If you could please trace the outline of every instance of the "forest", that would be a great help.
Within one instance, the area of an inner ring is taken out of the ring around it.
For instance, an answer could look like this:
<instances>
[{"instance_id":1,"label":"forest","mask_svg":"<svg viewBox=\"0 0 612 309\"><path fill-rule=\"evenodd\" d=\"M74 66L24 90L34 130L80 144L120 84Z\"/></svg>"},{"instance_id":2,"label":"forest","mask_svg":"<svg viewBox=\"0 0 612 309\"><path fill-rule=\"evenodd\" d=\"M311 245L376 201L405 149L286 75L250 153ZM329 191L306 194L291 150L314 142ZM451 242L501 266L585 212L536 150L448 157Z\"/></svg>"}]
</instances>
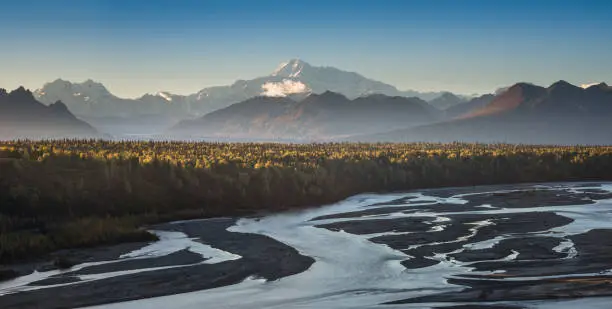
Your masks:
<instances>
[{"instance_id":1,"label":"forest","mask_svg":"<svg viewBox=\"0 0 612 309\"><path fill-rule=\"evenodd\" d=\"M36 259L59 249L86 247L123 242L150 240L156 238L144 229L148 224L181 219L223 216L243 216L329 204L358 193L383 192L445 186L466 186L509 183L590 180L612 180L612 147L596 146L547 146L495 144L429 143L394 144L338 143L310 144L252 143L225 143L154 141L60 140L39 141L18 140L0 142L0 263L10 263Z\"/></svg>"}]
</instances>

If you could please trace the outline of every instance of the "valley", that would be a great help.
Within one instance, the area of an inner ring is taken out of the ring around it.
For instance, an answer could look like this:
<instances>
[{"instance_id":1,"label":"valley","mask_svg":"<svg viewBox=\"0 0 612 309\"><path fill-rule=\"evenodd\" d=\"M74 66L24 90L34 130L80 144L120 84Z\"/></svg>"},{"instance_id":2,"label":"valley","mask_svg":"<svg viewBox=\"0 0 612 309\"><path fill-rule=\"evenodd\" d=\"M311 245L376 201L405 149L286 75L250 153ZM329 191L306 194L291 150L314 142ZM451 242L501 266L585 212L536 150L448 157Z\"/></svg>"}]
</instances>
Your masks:
<instances>
[{"instance_id":1,"label":"valley","mask_svg":"<svg viewBox=\"0 0 612 309\"><path fill-rule=\"evenodd\" d=\"M456 0L420 1L311 1L25 0L2 2L0 30L0 309L543 309L612 309L612 85L612 39L612 1L586 0L572 2Z\"/></svg>"},{"instance_id":2,"label":"valley","mask_svg":"<svg viewBox=\"0 0 612 309\"><path fill-rule=\"evenodd\" d=\"M388 194L361 194L325 207L255 217L181 221L152 226L152 230L160 237L160 241L134 246L130 250L109 247L106 254L76 250L71 253L87 257L87 262L72 269L60 271L44 271L0 284L0 305L7 307L36 308L46 298L46 308L60 308L69 305L78 307L117 302L103 308L124 308L149 307L198 308L202 305L237 308L295 308L305 306L331 308L463 308L469 304L478 308L571 308L579 303L592 308L607 308L602 298L573 298L588 296L612 296L608 282L611 265L608 257L609 245L601 242L612 232L610 216L612 189L609 183L544 183L480 187L447 188Z\"/></svg>"}]
</instances>

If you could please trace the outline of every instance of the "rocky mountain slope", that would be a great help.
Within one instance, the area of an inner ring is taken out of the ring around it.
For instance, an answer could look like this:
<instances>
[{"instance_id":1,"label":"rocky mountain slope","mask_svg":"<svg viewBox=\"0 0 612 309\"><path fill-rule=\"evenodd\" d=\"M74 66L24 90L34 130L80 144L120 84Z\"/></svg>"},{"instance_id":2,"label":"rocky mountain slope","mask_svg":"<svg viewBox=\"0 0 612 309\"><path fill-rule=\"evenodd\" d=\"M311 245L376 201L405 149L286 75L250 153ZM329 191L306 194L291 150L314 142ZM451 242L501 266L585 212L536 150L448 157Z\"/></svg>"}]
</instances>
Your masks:
<instances>
[{"instance_id":1,"label":"rocky mountain slope","mask_svg":"<svg viewBox=\"0 0 612 309\"><path fill-rule=\"evenodd\" d=\"M5 89L0 89L0 138L4 139L25 138L63 138L78 137L82 138L99 136L96 130L88 124L78 119L70 112L65 104L59 101L47 106L37 101L31 92L21 87L9 93Z\"/></svg>"}]
</instances>

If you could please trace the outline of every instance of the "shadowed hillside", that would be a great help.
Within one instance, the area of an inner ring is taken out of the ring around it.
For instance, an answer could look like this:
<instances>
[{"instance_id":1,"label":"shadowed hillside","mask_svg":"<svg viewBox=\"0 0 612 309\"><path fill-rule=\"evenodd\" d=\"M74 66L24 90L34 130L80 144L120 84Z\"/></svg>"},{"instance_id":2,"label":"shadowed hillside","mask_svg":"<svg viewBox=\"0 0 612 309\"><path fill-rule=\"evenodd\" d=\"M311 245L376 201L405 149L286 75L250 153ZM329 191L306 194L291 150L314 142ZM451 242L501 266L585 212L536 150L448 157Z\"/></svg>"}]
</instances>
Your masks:
<instances>
[{"instance_id":1,"label":"shadowed hillside","mask_svg":"<svg viewBox=\"0 0 612 309\"><path fill-rule=\"evenodd\" d=\"M328 91L321 94L312 94L301 100L287 97L256 97L211 113L199 119L182 122L171 130L170 134L175 136L240 137L263 138L323 139L373 132L380 132L434 122L441 119L441 112L417 98L394 97L377 94L361 97L351 100L340 94Z\"/></svg>"},{"instance_id":2,"label":"shadowed hillside","mask_svg":"<svg viewBox=\"0 0 612 309\"><path fill-rule=\"evenodd\" d=\"M559 81L547 88L525 83L518 83L495 97L491 101L480 108L457 115L455 119L439 123L426 125L413 128L397 130L386 133L356 137L355 140L370 141L461 141L556 144L612 144L612 123L609 119L612 115L612 88L603 83L585 89L570 84L564 81ZM473 105L485 103L488 98L481 98L479 102L474 101Z\"/></svg>"},{"instance_id":3,"label":"shadowed hillside","mask_svg":"<svg viewBox=\"0 0 612 309\"><path fill-rule=\"evenodd\" d=\"M93 137L97 136L96 130L88 124L76 118L73 114L69 112L65 104L60 101L50 105L46 106L36 100L30 91L21 87L9 93L4 89L0 89L0 138L4 139L23 138L31 138L35 139L40 138Z\"/></svg>"}]
</instances>

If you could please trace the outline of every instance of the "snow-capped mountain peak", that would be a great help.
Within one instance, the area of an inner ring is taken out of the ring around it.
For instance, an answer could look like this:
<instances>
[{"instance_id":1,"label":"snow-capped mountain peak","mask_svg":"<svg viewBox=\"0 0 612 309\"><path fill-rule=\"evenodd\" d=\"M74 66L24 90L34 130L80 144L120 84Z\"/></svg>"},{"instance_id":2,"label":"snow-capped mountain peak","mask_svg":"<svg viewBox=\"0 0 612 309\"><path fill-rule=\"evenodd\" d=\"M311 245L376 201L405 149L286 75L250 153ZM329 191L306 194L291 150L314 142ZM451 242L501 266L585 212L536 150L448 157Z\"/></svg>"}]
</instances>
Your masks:
<instances>
[{"instance_id":1,"label":"snow-capped mountain peak","mask_svg":"<svg viewBox=\"0 0 612 309\"><path fill-rule=\"evenodd\" d=\"M90 79L80 83L74 83L58 78L52 82L44 84L42 88L38 89L34 92L35 96L40 97L47 95L66 96L64 95L77 96L88 96L94 98L112 95L104 85Z\"/></svg>"},{"instance_id":2,"label":"snow-capped mountain peak","mask_svg":"<svg viewBox=\"0 0 612 309\"><path fill-rule=\"evenodd\" d=\"M169 102L173 101L173 99L172 94L171 94L167 92L159 92L155 95L158 96Z\"/></svg>"},{"instance_id":3,"label":"snow-capped mountain peak","mask_svg":"<svg viewBox=\"0 0 612 309\"><path fill-rule=\"evenodd\" d=\"M307 63L301 60L296 58L297 59L292 59L287 62L281 63L277 68L270 76L276 77L295 78L300 77L300 76L304 70L312 67Z\"/></svg>"},{"instance_id":4,"label":"snow-capped mountain peak","mask_svg":"<svg viewBox=\"0 0 612 309\"><path fill-rule=\"evenodd\" d=\"M81 83L73 83L59 78L49 83L46 83L43 87L34 91L33 93L36 99L45 104L49 105L57 101L61 101L69 105L74 102L85 102L92 103L100 99L113 96L102 84L89 79Z\"/></svg>"},{"instance_id":5,"label":"snow-capped mountain peak","mask_svg":"<svg viewBox=\"0 0 612 309\"><path fill-rule=\"evenodd\" d=\"M271 74L247 80L238 80L230 85L207 87L193 94L185 96L164 92L149 93L135 99L120 98L110 93L103 84L90 79L80 83L73 83L60 79L46 84L33 94L39 101L49 105L61 99L73 114L85 117L124 117L128 115L158 114L179 115L187 115L197 117L205 114L257 96L298 97L312 93L319 94L329 91L338 93L351 99L370 94L383 94L391 96L402 96L437 97L441 93L421 93L413 91L400 91L394 86L370 79L351 71L346 71L329 66L314 66L300 59L295 58L281 64Z\"/></svg>"},{"instance_id":6,"label":"snow-capped mountain peak","mask_svg":"<svg viewBox=\"0 0 612 309\"><path fill-rule=\"evenodd\" d=\"M89 79L79 84L82 87L93 89L102 90L108 92L108 91L105 86L101 83L91 80L93 79Z\"/></svg>"}]
</instances>

